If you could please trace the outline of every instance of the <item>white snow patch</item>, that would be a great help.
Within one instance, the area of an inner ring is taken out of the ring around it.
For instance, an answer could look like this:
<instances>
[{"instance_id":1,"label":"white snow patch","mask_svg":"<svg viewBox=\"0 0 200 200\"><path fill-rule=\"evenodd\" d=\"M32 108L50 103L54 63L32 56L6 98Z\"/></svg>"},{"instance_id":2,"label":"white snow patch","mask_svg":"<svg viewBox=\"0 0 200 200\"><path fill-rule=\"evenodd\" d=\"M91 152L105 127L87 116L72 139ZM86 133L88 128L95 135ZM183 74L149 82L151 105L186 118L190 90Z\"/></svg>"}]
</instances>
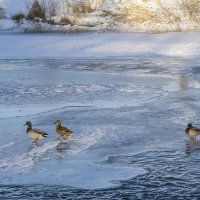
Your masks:
<instances>
[{"instance_id":1,"label":"white snow patch","mask_svg":"<svg viewBox=\"0 0 200 200\"><path fill-rule=\"evenodd\" d=\"M16 28L17 26L14 22L13 20L9 19L0 19L0 30L9 31L10 31Z\"/></svg>"}]
</instances>

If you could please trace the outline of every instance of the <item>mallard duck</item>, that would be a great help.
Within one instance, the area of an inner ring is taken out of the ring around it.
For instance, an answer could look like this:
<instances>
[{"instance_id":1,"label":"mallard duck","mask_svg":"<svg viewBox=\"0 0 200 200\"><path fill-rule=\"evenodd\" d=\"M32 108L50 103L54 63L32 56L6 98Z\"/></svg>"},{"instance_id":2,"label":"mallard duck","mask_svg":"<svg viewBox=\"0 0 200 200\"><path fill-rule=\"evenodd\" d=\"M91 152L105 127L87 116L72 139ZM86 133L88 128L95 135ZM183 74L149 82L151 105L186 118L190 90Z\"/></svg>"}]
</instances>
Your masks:
<instances>
[{"instance_id":1,"label":"mallard duck","mask_svg":"<svg viewBox=\"0 0 200 200\"><path fill-rule=\"evenodd\" d=\"M34 140L33 142L37 144L38 143L38 139L39 140L46 137L48 134L45 132L37 129L33 129L32 127L32 123L29 121L27 121L24 125L24 126L28 126L27 131L26 131L28 136L32 138Z\"/></svg>"},{"instance_id":2,"label":"mallard duck","mask_svg":"<svg viewBox=\"0 0 200 200\"><path fill-rule=\"evenodd\" d=\"M193 127L193 126L190 122L187 126L186 130L185 128L185 133L191 138L196 140L196 138L199 134L200 136L200 128Z\"/></svg>"},{"instance_id":3,"label":"mallard duck","mask_svg":"<svg viewBox=\"0 0 200 200\"><path fill-rule=\"evenodd\" d=\"M57 120L54 124L56 125L56 129L55 129L59 136L65 139L69 138L67 137L73 134L73 132L65 127L61 125L61 121L59 120Z\"/></svg>"}]
</instances>

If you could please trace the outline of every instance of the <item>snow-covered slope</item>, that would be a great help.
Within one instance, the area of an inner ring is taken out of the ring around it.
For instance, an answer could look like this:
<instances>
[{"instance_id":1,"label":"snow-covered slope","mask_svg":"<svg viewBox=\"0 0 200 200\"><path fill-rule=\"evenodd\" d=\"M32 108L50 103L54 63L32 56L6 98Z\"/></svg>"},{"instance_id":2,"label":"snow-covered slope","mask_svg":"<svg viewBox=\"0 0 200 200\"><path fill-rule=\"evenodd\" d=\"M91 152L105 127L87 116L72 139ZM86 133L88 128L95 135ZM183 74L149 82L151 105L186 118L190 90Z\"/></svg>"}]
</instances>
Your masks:
<instances>
[{"instance_id":1,"label":"snow-covered slope","mask_svg":"<svg viewBox=\"0 0 200 200\"><path fill-rule=\"evenodd\" d=\"M147 0L39 0L40 4L45 8L47 18L52 19L58 24L63 17L68 22L68 26L54 26L53 30L63 31L84 30L113 30L120 31L155 32L178 31L184 31L199 30L200 18L200 4L199 0ZM32 3L35 0L0 0L0 7L5 8L6 16L9 17L17 13L27 13L30 8ZM29 22L24 24L21 27L23 30L28 27L26 30L31 30ZM46 26L40 23L40 30L45 30ZM2 20L0 21L0 27L4 27L1 24ZM52 29L48 26L47 30Z\"/></svg>"}]
</instances>

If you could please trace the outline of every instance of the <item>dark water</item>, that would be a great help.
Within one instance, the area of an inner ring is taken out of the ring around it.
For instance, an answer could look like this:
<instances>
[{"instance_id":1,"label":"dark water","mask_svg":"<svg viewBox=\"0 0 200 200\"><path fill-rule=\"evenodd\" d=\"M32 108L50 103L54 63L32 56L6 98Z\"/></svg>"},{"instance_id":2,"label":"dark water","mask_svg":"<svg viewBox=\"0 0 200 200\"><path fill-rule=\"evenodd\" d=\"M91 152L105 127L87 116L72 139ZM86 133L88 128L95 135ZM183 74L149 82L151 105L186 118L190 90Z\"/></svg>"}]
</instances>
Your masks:
<instances>
[{"instance_id":1,"label":"dark water","mask_svg":"<svg viewBox=\"0 0 200 200\"><path fill-rule=\"evenodd\" d=\"M184 135L185 126L189 121L198 125L200 119L199 114L200 64L199 60L188 60L181 58L153 57L148 58L117 59L97 60L0 60L0 125L5 128L0 131L0 199L7 199L145 199L200 199L199 181L200 177L200 142L191 140ZM24 133L22 123L30 118L36 126L48 131L49 137L38 146L32 146L31 142ZM55 139L52 122L59 117L65 123L77 133L66 143L61 143Z\"/></svg>"},{"instance_id":2,"label":"dark water","mask_svg":"<svg viewBox=\"0 0 200 200\"><path fill-rule=\"evenodd\" d=\"M200 160L198 151L186 153L180 150L181 151L170 151L162 152L158 151L152 152L148 152L148 156L145 154L139 154L133 157L126 157L129 161L145 168L148 172L148 173L130 180L124 181L120 187L101 190L85 190L69 188L64 186L31 185L24 186L14 185L1 185L0 194L3 199L68 199L164 199L199 199L200 192L199 179L200 175L199 168L199 164ZM108 162L112 162L116 159L120 159L122 158L111 157Z\"/></svg>"}]
</instances>

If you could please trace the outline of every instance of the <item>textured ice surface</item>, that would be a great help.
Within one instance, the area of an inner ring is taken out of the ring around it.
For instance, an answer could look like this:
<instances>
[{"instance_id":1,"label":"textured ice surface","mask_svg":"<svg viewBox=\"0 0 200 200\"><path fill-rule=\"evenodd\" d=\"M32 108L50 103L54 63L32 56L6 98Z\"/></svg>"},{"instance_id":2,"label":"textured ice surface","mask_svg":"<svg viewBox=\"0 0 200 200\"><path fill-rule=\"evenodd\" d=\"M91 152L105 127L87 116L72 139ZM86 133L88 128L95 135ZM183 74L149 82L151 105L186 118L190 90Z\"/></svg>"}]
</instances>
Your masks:
<instances>
[{"instance_id":1,"label":"textured ice surface","mask_svg":"<svg viewBox=\"0 0 200 200\"><path fill-rule=\"evenodd\" d=\"M133 156L143 152L161 151L175 149L181 149L185 139L184 128L189 121L198 122L199 118L198 113L199 107L198 100L200 96L198 92L200 82L199 75L198 60L186 60L179 58L164 57L140 58L136 57L128 60L4 60L0 60L0 126L4 128L0 130L0 174L1 184L38 184L63 185L87 189L92 189L118 186L121 181L131 179L149 172L145 165L138 165L128 160L126 156ZM31 120L34 127L45 130L49 133L48 137L40 141L39 145L33 145L31 140L27 136L23 125L26 120ZM61 119L66 126L75 132L67 141L58 141L53 122L57 119Z\"/></svg>"}]
</instances>

